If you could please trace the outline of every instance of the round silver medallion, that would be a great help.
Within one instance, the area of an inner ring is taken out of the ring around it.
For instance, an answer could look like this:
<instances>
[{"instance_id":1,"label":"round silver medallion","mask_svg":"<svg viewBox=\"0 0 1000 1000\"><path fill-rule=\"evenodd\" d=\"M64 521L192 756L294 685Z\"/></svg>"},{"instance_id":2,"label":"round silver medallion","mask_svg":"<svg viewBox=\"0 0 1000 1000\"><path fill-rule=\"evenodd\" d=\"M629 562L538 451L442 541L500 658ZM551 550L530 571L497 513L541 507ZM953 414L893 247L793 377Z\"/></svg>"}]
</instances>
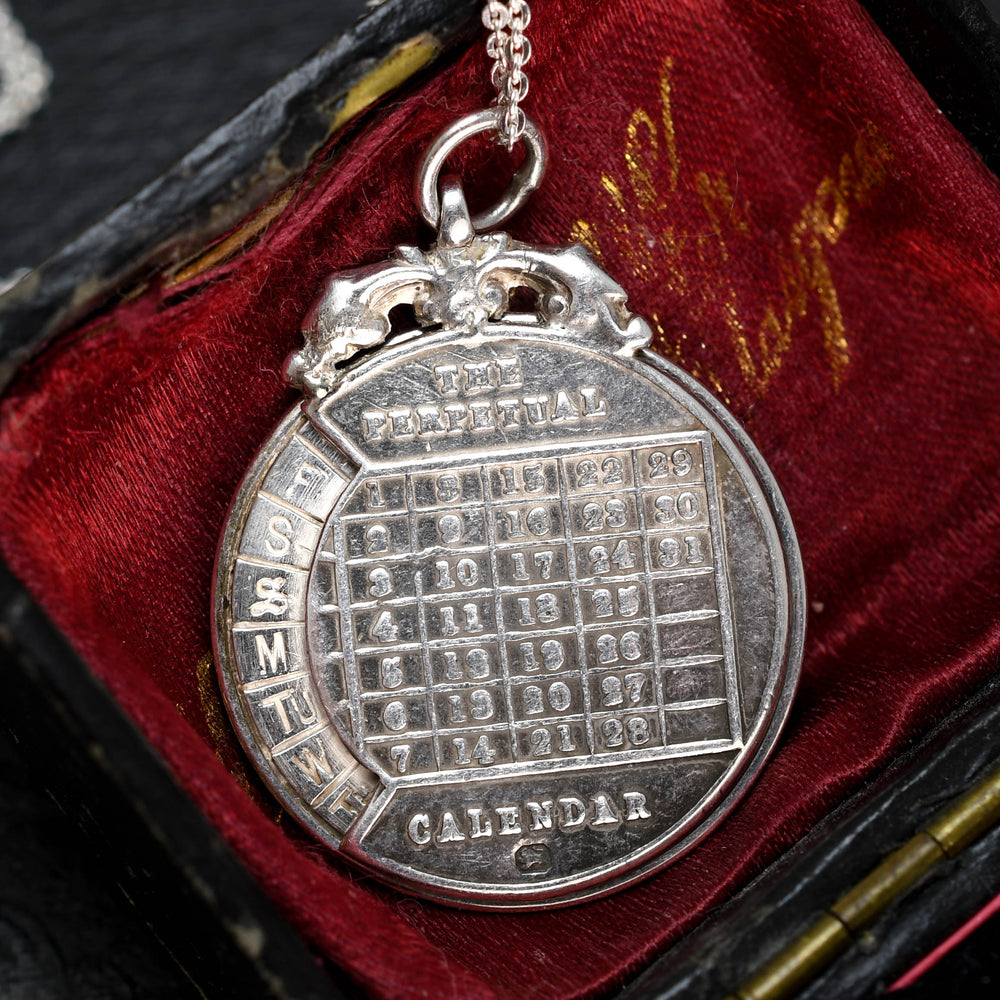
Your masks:
<instances>
[{"instance_id":1,"label":"round silver medallion","mask_svg":"<svg viewBox=\"0 0 1000 1000\"><path fill-rule=\"evenodd\" d=\"M687 375L648 352L649 327L626 311L624 293L579 247L542 252L494 234L424 252L404 248L398 260L333 278L290 371L312 398L285 420L262 451L234 502L218 561L215 607L216 651L224 693L247 751L276 795L303 824L342 855L406 890L473 907L531 907L583 900L635 881L686 851L723 818L765 762L789 708L801 656L804 599L800 561L787 512L764 462L728 413ZM390 335L389 312L403 301L416 311L414 330ZM350 353L383 342L382 347L345 362Z\"/></svg>"}]
</instances>

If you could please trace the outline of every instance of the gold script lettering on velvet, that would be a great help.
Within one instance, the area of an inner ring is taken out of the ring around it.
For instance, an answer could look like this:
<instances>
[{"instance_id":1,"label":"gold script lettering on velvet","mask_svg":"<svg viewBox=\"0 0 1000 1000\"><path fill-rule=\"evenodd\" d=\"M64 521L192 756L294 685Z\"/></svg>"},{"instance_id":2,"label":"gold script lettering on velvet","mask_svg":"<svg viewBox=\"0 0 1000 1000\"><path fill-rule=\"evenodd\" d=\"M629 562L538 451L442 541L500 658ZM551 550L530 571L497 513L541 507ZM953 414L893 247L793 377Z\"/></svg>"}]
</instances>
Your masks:
<instances>
[{"instance_id":1,"label":"gold script lettering on velvet","mask_svg":"<svg viewBox=\"0 0 1000 1000\"><path fill-rule=\"evenodd\" d=\"M837 243L847 230L853 210L866 204L873 190L885 185L893 152L873 124L866 123L834 169L818 181L813 196L800 208L780 246L771 249L775 290L765 300L762 317L753 319L756 309L742 299L733 268L741 256L740 242L755 241L754 258L767 252L753 228L753 200L734 165L732 179L723 172L698 172L691 178L683 173L673 106L674 59L665 58L658 81L658 106L651 110L637 107L627 123L623 144L623 171L602 173L601 186L609 212L600 222L581 218L572 226L571 237L600 257L607 248L628 262L637 281L660 281L671 295L682 298L701 327L711 329L726 328L743 380L758 398L764 396L798 336L818 330L833 387L838 388L850 361L849 335L827 249ZM704 344L690 342L686 334L671 334L655 311L650 316L664 354L726 397L720 378L700 355L708 349ZM693 194L705 218L705 229L681 234L667 222L666 208L678 195Z\"/></svg>"}]
</instances>

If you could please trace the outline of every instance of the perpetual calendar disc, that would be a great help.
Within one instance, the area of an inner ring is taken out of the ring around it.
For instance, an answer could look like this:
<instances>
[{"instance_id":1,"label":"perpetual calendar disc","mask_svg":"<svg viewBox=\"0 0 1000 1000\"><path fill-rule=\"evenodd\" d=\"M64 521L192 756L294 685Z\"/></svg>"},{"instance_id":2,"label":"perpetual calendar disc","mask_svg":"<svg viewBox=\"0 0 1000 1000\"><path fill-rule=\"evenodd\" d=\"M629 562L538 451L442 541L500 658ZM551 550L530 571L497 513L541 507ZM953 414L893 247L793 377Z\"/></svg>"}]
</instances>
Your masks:
<instances>
[{"instance_id":1,"label":"perpetual calendar disc","mask_svg":"<svg viewBox=\"0 0 1000 1000\"><path fill-rule=\"evenodd\" d=\"M303 824L347 858L412 891L473 906L530 906L586 898L637 879L687 849L716 825L763 763L788 708L801 648L802 580L788 518L767 469L725 412L681 373L649 354L627 359L539 337L539 330L506 326L474 336L432 335L381 351L355 369L338 392L285 420L251 471L234 506L220 561L217 600L218 652L226 694L245 746L273 791Z\"/></svg>"},{"instance_id":2,"label":"perpetual calendar disc","mask_svg":"<svg viewBox=\"0 0 1000 1000\"><path fill-rule=\"evenodd\" d=\"M215 640L223 688L242 741L268 785L301 823L344 857L405 890L472 907L538 907L586 899L635 881L686 851L722 820L765 761L786 716L798 671L804 631L801 565L787 512L764 462L727 412L685 374L646 351L611 350L607 338L556 324L508 316L505 321L402 338L350 366L333 390L289 415L263 449L235 500L218 561Z\"/></svg>"}]
</instances>

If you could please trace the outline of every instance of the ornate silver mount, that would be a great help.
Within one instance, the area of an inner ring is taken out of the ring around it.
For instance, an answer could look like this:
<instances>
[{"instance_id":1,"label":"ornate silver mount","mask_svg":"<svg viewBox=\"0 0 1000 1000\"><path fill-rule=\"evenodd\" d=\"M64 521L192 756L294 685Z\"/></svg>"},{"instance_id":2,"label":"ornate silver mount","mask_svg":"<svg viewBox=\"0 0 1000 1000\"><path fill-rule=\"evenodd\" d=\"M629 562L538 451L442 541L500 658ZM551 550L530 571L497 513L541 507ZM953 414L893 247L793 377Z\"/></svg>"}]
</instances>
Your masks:
<instances>
[{"instance_id":1,"label":"ornate silver mount","mask_svg":"<svg viewBox=\"0 0 1000 1000\"><path fill-rule=\"evenodd\" d=\"M309 394L322 397L334 387L343 374L342 364L359 351L385 342L391 331L390 312L399 305L412 306L420 328L482 331L487 323L526 322L546 327L553 336L564 335L589 340L611 329L610 348L625 357L650 344L651 331L645 320L626 311L626 292L597 266L586 249L578 245L555 249L534 249L510 239L506 234L473 235L463 246L449 246L442 239L426 253L414 247L402 247L394 260L337 274L327 284L324 295L309 318L304 334L305 346L293 356L287 372L291 381ZM510 313L511 292L525 287L538 296L534 315Z\"/></svg>"},{"instance_id":2,"label":"ornate silver mount","mask_svg":"<svg viewBox=\"0 0 1000 1000\"><path fill-rule=\"evenodd\" d=\"M418 200L424 216L438 227L438 240L428 251L402 246L393 260L333 275L303 327L304 347L290 359L288 378L310 395L324 397L343 375L343 364L359 351L382 344L391 336L391 311L401 305L412 307L419 328L483 332L486 325L510 321L536 323L559 335L582 338L591 343L609 330L614 330L609 347L625 357L650 344L651 330L646 322L626 310L626 292L598 267L586 249L578 245L560 248L533 248L502 233L479 235L477 229L499 224L516 211L543 177L546 152L538 130L528 120L524 135L529 154L497 206L472 220L459 181L447 176L438 194L438 175L450 151L467 137L495 127L496 113L490 110L462 120L441 136L429 151L418 179ZM512 292L527 288L535 302L533 315L511 312Z\"/></svg>"}]
</instances>

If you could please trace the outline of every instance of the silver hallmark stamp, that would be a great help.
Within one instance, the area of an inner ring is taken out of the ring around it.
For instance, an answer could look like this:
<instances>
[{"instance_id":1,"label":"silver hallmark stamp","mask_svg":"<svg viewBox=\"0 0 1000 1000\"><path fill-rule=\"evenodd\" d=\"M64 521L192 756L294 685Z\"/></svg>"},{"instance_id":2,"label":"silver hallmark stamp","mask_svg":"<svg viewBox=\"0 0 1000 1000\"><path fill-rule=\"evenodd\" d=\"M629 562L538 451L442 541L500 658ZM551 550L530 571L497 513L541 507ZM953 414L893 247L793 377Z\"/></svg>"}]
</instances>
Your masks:
<instances>
[{"instance_id":1,"label":"silver hallmark stamp","mask_svg":"<svg viewBox=\"0 0 1000 1000\"><path fill-rule=\"evenodd\" d=\"M339 854L405 890L470 907L539 907L591 898L629 884L670 862L706 835L734 805L770 754L789 707L802 655L804 594L800 561L788 513L764 461L727 411L685 373L648 351L650 327L627 311L625 293L581 248L533 249L501 234L475 235L460 197L446 186L439 242L427 252L404 247L391 262L333 276L307 324L305 345L289 366L307 401L286 417L252 466L232 506L218 561L214 608L216 653L224 695L248 755L287 810Z\"/></svg>"}]
</instances>

